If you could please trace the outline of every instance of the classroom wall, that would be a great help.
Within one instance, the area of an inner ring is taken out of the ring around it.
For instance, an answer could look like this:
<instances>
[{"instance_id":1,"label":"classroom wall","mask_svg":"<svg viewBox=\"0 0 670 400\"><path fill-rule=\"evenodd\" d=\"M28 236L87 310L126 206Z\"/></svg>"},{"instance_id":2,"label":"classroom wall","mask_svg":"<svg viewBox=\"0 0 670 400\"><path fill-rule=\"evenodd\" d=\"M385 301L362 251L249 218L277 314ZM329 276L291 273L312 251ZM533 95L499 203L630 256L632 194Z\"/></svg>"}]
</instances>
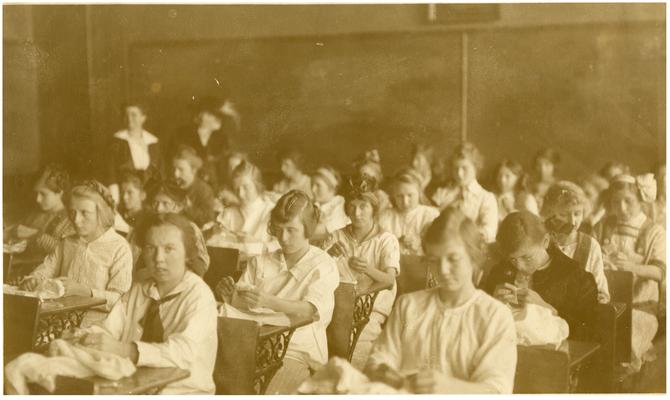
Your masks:
<instances>
[{"instance_id":1,"label":"classroom wall","mask_svg":"<svg viewBox=\"0 0 670 400\"><path fill-rule=\"evenodd\" d=\"M665 6L661 4L616 4L501 4L499 21L485 24L432 25L427 22L427 5L230 6L138 5L69 6L66 11L51 12L52 6L3 6L40 9L41 30L41 43L47 51L57 48L66 57L49 60L42 68L75 84L63 101L53 102L53 90L40 89L40 138L52 139L56 131L67 131L95 154L104 155L106 141L122 121L119 106L128 95L145 95L153 109L147 127L162 136L191 118L185 108L194 96L220 93L215 77L231 92L242 113L244 132L235 141L263 160L264 169L273 168L273 154L279 144L302 143L312 164L327 161L345 169L363 145L379 147L387 169L408 160L408 145L415 140L433 141L445 152L461 136L462 78L467 75L467 137L481 147L490 164L503 155L528 163L537 148L546 143L568 154L564 175L575 178L584 169L597 169L609 158L627 159L636 170L647 169L653 158L665 156ZM66 44L48 39L57 27L66 28L71 41ZM463 33L468 33L466 70L462 70ZM84 79L89 83L87 92L80 86ZM47 87L56 88L56 81L48 81Z\"/></svg>"}]
</instances>

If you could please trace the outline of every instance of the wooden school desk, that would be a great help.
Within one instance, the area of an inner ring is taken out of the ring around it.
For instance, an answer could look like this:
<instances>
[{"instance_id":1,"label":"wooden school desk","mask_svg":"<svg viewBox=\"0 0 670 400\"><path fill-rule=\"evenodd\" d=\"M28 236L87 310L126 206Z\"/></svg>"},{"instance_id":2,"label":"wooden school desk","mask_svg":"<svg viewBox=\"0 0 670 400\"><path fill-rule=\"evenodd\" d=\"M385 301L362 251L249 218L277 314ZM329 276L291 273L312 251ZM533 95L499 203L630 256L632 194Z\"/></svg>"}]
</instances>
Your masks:
<instances>
[{"instance_id":1,"label":"wooden school desk","mask_svg":"<svg viewBox=\"0 0 670 400\"><path fill-rule=\"evenodd\" d=\"M218 324L218 334L219 344L214 375L215 382L217 386L217 394L264 394L267 387L271 380L282 365L284 357L294 331L313 322L312 318L290 318L291 323L288 327L282 326L260 325L255 321L223 317L219 317Z\"/></svg>"}]
</instances>

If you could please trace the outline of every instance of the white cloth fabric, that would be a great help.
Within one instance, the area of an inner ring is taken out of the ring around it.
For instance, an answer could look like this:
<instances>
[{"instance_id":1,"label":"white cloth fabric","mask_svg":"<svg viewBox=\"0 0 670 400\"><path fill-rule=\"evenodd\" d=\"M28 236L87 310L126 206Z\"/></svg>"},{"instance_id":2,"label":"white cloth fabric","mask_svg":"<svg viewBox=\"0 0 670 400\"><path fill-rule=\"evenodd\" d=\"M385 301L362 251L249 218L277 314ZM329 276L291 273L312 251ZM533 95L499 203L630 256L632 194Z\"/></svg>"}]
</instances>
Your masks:
<instances>
[{"instance_id":1,"label":"white cloth fabric","mask_svg":"<svg viewBox=\"0 0 670 400\"><path fill-rule=\"evenodd\" d=\"M62 281L58 279L46 279L48 280L41 281L33 291L21 290L19 287L6 284L3 285L3 292L6 294L10 294L38 298L42 300L49 299L54 299L63 297L65 293L65 289Z\"/></svg>"},{"instance_id":2,"label":"white cloth fabric","mask_svg":"<svg viewBox=\"0 0 670 400\"><path fill-rule=\"evenodd\" d=\"M286 300L307 301L316 308L318 315L318 320L306 326L296 329L291 339L287 352L286 357L306 361L309 365L326 363L328 359L328 351L326 333L326 329L331 320L334 307L334 293L339 284L339 278L337 268L332 258L322 250L311 245L309 250L290 270L280 249L275 252L254 257L250 260L245 271L240 278L238 282L253 285L264 292Z\"/></svg>"},{"instance_id":3,"label":"white cloth fabric","mask_svg":"<svg viewBox=\"0 0 670 400\"><path fill-rule=\"evenodd\" d=\"M317 205L321 212L321 219L324 223L327 233L332 233L340 229L345 227L351 223L350 219L346 214L344 205L345 201L343 197L339 195L335 195L332 199L325 203Z\"/></svg>"},{"instance_id":4,"label":"white cloth fabric","mask_svg":"<svg viewBox=\"0 0 670 400\"><path fill-rule=\"evenodd\" d=\"M608 284L604 271L604 265L601 247L595 238L589 236L590 244L588 256L585 265L586 265L585 269L594 276L598 291L598 299L599 303L604 304L609 303L610 299ZM557 247L566 255L571 258L574 258L578 243L577 241L563 246L557 243Z\"/></svg>"},{"instance_id":5,"label":"white cloth fabric","mask_svg":"<svg viewBox=\"0 0 670 400\"><path fill-rule=\"evenodd\" d=\"M431 369L466 381L484 383L497 393L512 393L517 359L516 334L513 317L510 310L503 304L479 290L463 304L454 308L445 307L439 298L437 289L430 289L399 296L396 305L374 347L368 363L369 368L385 364L404 375L426 369Z\"/></svg>"},{"instance_id":6,"label":"white cloth fabric","mask_svg":"<svg viewBox=\"0 0 670 400\"><path fill-rule=\"evenodd\" d=\"M217 312L215 299L210 289L199 276L188 270L183 279L166 297L177 293L181 293L173 299L159 305L159 313L164 331L164 343L148 343L140 341L143 333L141 322L152 301L160 298L155 284L149 280L135 283L129 292L124 295L116 304L105 320L87 329L92 332L106 332L116 339L124 343L136 342L139 354L137 366L157 367L175 367L190 371L190 377L167 385L160 394L214 394L215 388L212 374L214 369L218 343L217 332Z\"/></svg>"},{"instance_id":7,"label":"white cloth fabric","mask_svg":"<svg viewBox=\"0 0 670 400\"><path fill-rule=\"evenodd\" d=\"M113 137L124 140L128 143L134 168L137 170L145 170L150 166L151 161L148 149L149 145L154 144L158 142L158 138L145 130L143 130L139 139L131 138L129 134L128 130L122 130L115 133Z\"/></svg>"},{"instance_id":8,"label":"white cloth fabric","mask_svg":"<svg viewBox=\"0 0 670 400\"><path fill-rule=\"evenodd\" d=\"M95 321L104 318L104 313L93 311L97 310L108 312L121 295L129 290L132 282L133 261L130 246L124 238L111 228L94 241L87 243L75 235L66 237L59 244L55 251L46 257L42 263L30 275L46 279L58 277L67 277L91 289L93 297L106 299L107 303L105 305L88 312L85 321Z\"/></svg>"},{"instance_id":9,"label":"white cloth fabric","mask_svg":"<svg viewBox=\"0 0 670 400\"><path fill-rule=\"evenodd\" d=\"M442 188L438 188L432 198L441 210L451 205L457 206L466 216L476 223L482 232L487 243L494 242L499 221L498 218L498 206L497 201L493 193L487 191L476 181L474 181L466 187L462 189L460 186L452 185Z\"/></svg>"},{"instance_id":10,"label":"white cloth fabric","mask_svg":"<svg viewBox=\"0 0 670 400\"><path fill-rule=\"evenodd\" d=\"M368 264L380 270L387 268L391 268L396 269L396 277L399 273L400 269L400 253L398 241L394 235L376 226L370 234L359 242L349 233L349 227L336 231L330 240L333 244L339 242L346 250L349 257L361 257L367 260ZM373 309L385 316L388 316L394 303L397 291L397 284L394 282L393 288L381 291L377 297ZM357 284L363 287L367 286L373 283L370 277L364 274L355 273ZM344 257L339 257L336 261L339 269L349 269L348 264L348 260Z\"/></svg>"},{"instance_id":11,"label":"white cloth fabric","mask_svg":"<svg viewBox=\"0 0 670 400\"><path fill-rule=\"evenodd\" d=\"M49 344L48 357L35 353L25 353L6 365L5 370L5 377L18 394L30 394L27 383L37 383L52 393L55 389L55 376L82 378L96 376L112 380L117 380L132 375L136 370L135 366L130 360L111 353L104 352L60 339L56 339Z\"/></svg>"},{"instance_id":12,"label":"white cloth fabric","mask_svg":"<svg viewBox=\"0 0 670 400\"><path fill-rule=\"evenodd\" d=\"M513 307L512 311L515 316L515 322L517 337L517 343L524 346L541 345L553 345L556 349L569 335L569 327L566 321L552 313L548 308L532 304L526 304L523 308Z\"/></svg>"},{"instance_id":13,"label":"white cloth fabric","mask_svg":"<svg viewBox=\"0 0 670 400\"><path fill-rule=\"evenodd\" d=\"M380 382L372 382L362 373L345 360L338 357L334 357L330 359L326 365L317 371L312 376L302 383L298 390L300 394L322 395L335 394L393 394L408 393L405 391L397 390L392 387Z\"/></svg>"},{"instance_id":14,"label":"white cloth fabric","mask_svg":"<svg viewBox=\"0 0 670 400\"><path fill-rule=\"evenodd\" d=\"M402 254L417 255L424 255L420 243L424 232L433 221L440 213L438 209L434 207L422 205L418 205L415 209L402 213L392 208L382 211L379 217L379 223L380 227L396 236L399 241L403 237L415 242L419 245L416 249L411 249L401 246L400 250Z\"/></svg>"}]
</instances>

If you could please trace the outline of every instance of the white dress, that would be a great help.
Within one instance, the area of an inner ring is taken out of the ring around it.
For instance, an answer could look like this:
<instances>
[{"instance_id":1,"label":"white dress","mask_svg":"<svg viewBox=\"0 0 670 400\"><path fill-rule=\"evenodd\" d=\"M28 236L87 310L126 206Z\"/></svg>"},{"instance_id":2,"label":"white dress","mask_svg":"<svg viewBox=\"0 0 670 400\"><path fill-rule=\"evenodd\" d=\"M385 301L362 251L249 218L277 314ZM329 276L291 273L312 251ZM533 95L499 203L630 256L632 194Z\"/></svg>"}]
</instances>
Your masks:
<instances>
[{"instance_id":1,"label":"white dress","mask_svg":"<svg viewBox=\"0 0 670 400\"><path fill-rule=\"evenodd\" d=\"M385 364L403 374L412 374L424 369L431 369L465 381L484 383L497 393L512 393L517 360L517 353L515 325L511 311L502 303L480 290L476 290L472 297L463 304L454 308L446 307L439 298L438 289L429 289L407 294L399 297L383 331L374 346L368 362L369 368Z\"/></svg>"},{"instance_id":2,"label":"white dress","mask_svg":"<svg viewBox=\"0 0 670 400\"><path fill-rule=\"evenodd\" d=\"M379 224L381 228L393 234L399 240L404 237L411 240L415 240L420 243L423 234L428 227L439 214L439 210L434 207L422 205L418 205L415 209L402 213L392 208L384 210L379 217ZM423 255L420 245L418 249L412 249L401 246L401 254L414 255Z\"/></svg>"}]
</instances>

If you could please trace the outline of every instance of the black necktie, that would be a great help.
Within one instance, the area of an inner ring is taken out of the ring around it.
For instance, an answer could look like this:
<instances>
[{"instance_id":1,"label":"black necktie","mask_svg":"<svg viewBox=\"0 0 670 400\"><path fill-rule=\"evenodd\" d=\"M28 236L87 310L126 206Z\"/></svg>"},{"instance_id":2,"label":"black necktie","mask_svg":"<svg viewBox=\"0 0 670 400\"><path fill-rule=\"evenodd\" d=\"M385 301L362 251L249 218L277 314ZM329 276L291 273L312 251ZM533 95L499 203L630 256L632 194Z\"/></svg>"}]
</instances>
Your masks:
<instances>
[{"instance_id":1,"label":"black necktie","mask_svg":"<svg viewBox=\"0 0 670 400\"><path fill-rule=\"evenodd\" d=\"M160 318L159 309L160 305L177 297L181 292L164 297L158 300L151 299L151 303L142 321L143 331L141 339L142 342L155 343L162 343L164 331L161 319Z\"/></svg>"}]
</instances>

